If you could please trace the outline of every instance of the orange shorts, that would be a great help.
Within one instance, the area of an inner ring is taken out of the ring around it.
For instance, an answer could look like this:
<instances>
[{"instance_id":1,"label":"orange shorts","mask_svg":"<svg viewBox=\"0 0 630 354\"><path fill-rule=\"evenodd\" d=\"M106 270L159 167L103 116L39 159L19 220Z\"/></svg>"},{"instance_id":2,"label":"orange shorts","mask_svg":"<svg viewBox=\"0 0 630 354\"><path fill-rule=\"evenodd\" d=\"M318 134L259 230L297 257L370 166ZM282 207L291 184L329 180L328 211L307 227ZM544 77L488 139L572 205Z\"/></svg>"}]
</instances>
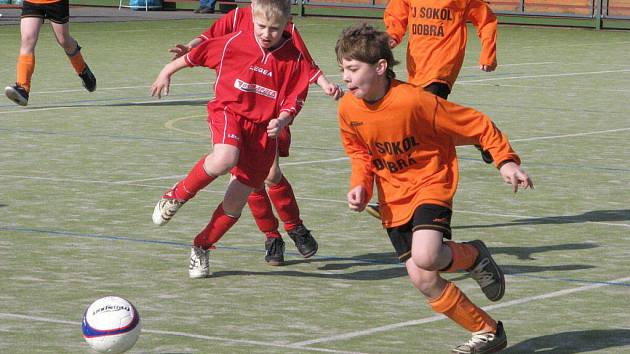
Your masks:
<instances>
[{"instance_id":1,"label":"orange shorts","mask_svg":"<svg viewBox=\"0 0 630 354\"><path fill-rule=\"evenodd\" d=\"M242 183L256 189L262 187L276 156L278 148L277 139L268 137L267 132L267 122L261 123L257 123L235 114L226 109L221 110L214 110L209 113L208 120L212 136L212 140L213 144L227 144L235 146L239 149L239 159L237 165L229 172Z\"/></svg>"}]
</instances>

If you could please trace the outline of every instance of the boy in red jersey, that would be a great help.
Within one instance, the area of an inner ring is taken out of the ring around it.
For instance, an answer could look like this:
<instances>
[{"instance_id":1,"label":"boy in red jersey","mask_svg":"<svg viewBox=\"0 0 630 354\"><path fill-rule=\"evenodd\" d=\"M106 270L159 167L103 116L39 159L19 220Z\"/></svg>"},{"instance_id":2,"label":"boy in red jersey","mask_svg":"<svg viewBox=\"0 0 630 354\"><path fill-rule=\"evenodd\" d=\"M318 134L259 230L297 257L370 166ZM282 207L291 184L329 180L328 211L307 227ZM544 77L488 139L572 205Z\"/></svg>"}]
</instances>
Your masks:
<instances>
[{"instance_id":1,"label":"boy in red jersey","mask_svg":"<svg viewBox=\"0 0 630 354\"><path fill-rule=\"evenodd\" d=\"M198 162L186 177L164 195L156 205L153 216L154 223L164 225L183 204L220 175L230 172L232 176L222 203L217 208L207 226L198 234L193 243L189 273L191 278L208 277L208 252L239 218L243 207L252 191L262 187L276 156L278 135L300 110L306 97L309 83L308 66L303 57L283 31L290 16L290 8L285 0L260 0L254 8L253 31L237 31L229 35L206 40L187 54L166 65L152 86L152 95L168 94L171 75L187 66L205 66L216 70L215 98L208 103L209 123L212 133L213 151Z\"/></svg>"},{"instance_id":2,"label":"boy in red jersey","mask_svg":"<svg viewBox=\"0 0 630 354\"><path fill-rule=\"evenodd\" d=\"M291 185L280 169L278 158L276 159L265 182L268 192L264 187L254 190L248 200L249 207L261 232L266 236L265 247L266 251L265 260L269 265L284 265L284 242L278 229L279 223L273 212L272 203L284 225L284 229L295 243L298 250L305 258L309 258L316 253L318 246L315 239L304 225L300 217L300 211ZM177 59L208 39L223 36L239 30L246 32L253 31L253 7L257 1L253 0L251 6L243 8L237 8L222 16L206 31L185 45L178 44L170 50L174 55L173 60ZM330 82L313 60L295 25L289 20L284 30L291 38L294 45L304 56L305 60L309 65L309 83L316 83L323 89L325 94L337 100L343 93L336 84ZM278 157L288 157L291 140L291 134L288 125L280 133L278 137Z\"/></svg>"},{"instance_id":3,"label":"boy in red jersey","mask_svg":"<svg viewBox=\"0 0 630 354\"><path fill-rule=\"evenodd\" d=\"M470 21L478 30L478 34L481 44L480 69L487 72L494 71L497 65L496 54L497 20L488 5L483 0L448 0L444 1L428 0L390 0L384 12L384 22L390 38L389 45L394 49L409 31L407 50L407 69L409 82L422 87L427 91L446 99L450 93L463 63L467 40L467 30L466 21ZM492 155L479 145L475 145L481 153L483 161L490 164L493 160ZM372 216L380 218L379 208L377 204L369 204L365 210Z\"/></svg>"},{"instance_id":4,"label":"boy in red jersey","mask_svg":"<svg viewBox=\"0 0 630 354\"><path fill-rule=\"evenodd\" d=\"M512 149L507 139L483 113L449 102L414 85L396 80L392 67L396 62L389 46L387 34L364 24L344 30L336 46L337 59L343 69L343 79L350 93L342 98L338 112L342 143L351 161L352 170L347 198L350 210L363 211L370 199L375 182L382 211L382 222L401 262L405 264L411 282L428 300L434 311L445 315L472 333L472 339L454 349L453 353L491 353L506 347L507 340L502 323L496 321L474 304L452 283L442 278L440 272L468 271L490 301L498 301L503 297L505 284L502 270L497 266L483 242L478 240L460 243L451 241L451 227L452 203L458 181L458 168L455 145L466 144L480 144L488 149L495 158L494 162L504 180L512 185L514 190L533 187L530 177L520 167L520 159Z\"/></svg>"},{"instance_id":5,"label":"boy in red jersey","mask_svg":"<svg viewBox=\"0 0 630 354\"><path fill-rule=\"evenodd\" d=\"M90 93L96 89L96 79L81 55L81 48L69 32L69 0L31 0L23 2L20 24L21 34L21 43L17 66L16 83L5 88L5 94L9 99L18 104L24 106L28 104L31 86L31 80L35 66L35 56L34 52L41 27L45 19L49 19L52 28L58 43L64 50L77 74L81 78L83 85Z\"/></svg>"}]
</instances>

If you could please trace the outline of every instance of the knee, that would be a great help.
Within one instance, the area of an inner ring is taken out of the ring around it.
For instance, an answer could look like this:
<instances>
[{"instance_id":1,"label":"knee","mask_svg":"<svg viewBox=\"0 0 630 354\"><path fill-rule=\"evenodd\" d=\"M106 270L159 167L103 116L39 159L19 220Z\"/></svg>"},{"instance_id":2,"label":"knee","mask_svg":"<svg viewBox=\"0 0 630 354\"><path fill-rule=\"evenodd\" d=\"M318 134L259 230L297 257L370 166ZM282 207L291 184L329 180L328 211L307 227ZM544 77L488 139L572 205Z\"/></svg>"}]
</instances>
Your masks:
<instances>
[{"instance_id":1,"label":"knee","mask_svg":"<svg viewBox=\"0 0 630 354\"><path fill-rule=\"evenodd\" d=\"M435 252L431 252L423 250L422 251L416 252L412 254L412 260L415 265L419 268L429 271L436 271L440 270L439 258L439 254Z\"/></svg>"},{"instance_id":2,"label":"knee","mask_svg":"<svg viewBox=\"0 0 630 354\"><path fill-rule=\"evenodd\" d=\"M207 156L204 162L204 168L208 174L215 176L219 176L223 175L227 173L234 167L235 167L238 161L238 156L234 156L230 154L217 154L213 153Z\"/></svg>"},{"instance_id":3,"label":"knee","mask_svg":"<svg viewBox=\"0 0 630 354\"><path fill-rule=\"evenodd\" d=\"M32 54L34 51L35 46L37 41L37 37L33 35L29 35L27 36L23 36L21 40L20 53L24 55L25 54Z\"/></svg>"},{"instance_id":4,"label":"knee","mask_svg":"<svg viewBox=\"0 0 630 354\"><path fill-rule=\"evenodd\" d=\"M420 291L423 294L430 297L437 281L437 273L431 272L420 272L415 274L410 278L414 287Z\"/></svg>"}]
</instances>

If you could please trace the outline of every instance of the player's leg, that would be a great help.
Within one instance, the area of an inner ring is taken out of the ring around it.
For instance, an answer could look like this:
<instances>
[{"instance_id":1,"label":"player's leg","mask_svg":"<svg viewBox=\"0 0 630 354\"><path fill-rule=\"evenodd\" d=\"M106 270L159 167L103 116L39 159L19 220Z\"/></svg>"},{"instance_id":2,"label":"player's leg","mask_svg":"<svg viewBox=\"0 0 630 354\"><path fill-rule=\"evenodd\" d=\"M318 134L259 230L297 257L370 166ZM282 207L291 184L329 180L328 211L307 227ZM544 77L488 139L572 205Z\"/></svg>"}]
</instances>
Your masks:
<instances>
[{"instance_id":1,"label":"player's leg","mask_svg":"<svg viewBox=\"0 0 630 354\"><path fill-rule=\"evenodd\" d=\"M264 186L254 190L250 195L248 199L248 204L257 225L260 231L265 234L265 248L266 252L265 257L265 261L271 265L278 266L284 264L284 252L285 246L278 229L279 225L278 220L274 215L271 202ZM278 156L274 161L274 165L277 165Z\"/></svg>"},{"instance_id":2,"label":"player's leg","mask_svg":"<svg viewBox=\"0 0 630 354\"><path fill-rule=\"evenodd\" d=\"M31 86L31 80L35 67L35 48L38 38L44 15L33 6L25 3L22 12L22 17L20 22L21 40L20 50L16 69L16 81L15 85L5 87L5 94L10 100L25 107L28 103Z\"/></svg>"},{"instance_id":3,"label":"player's leg","mask_svg":"<svg viewBox=\"0 0 630 354\"><path fill-rule=\"evenodd\" d=\"M51 5L51 12L49 16L54 33L58 43L64 50L70 61L75 71L82 81L83 86L90 92L95 91L97 83L94 75L82 56L81 52L81 48L76 40L70 35L69 28L69 8L68 1L61 1Z\"/></svg>"},{"instance_id":4,"label":"player's leg","mask_svg":"<svg viewBox=\"0 0 630 354\"><path fill-rule=\"evenodd\" d=\"M166 224L184 204L219 176L227 173L232 167L236 166L239 156L239 148L235 146L227 144L214 144L212 153L201 158L193 167L184 179L179 182L171 189L164 194L155 206L152 219L155 224L160 226Z\"/></svg>"},{"instance_id":5,"label":"player's leg","mask_svg":"<svg viewBox=\"0 0 630 354\"><path fill-rule=\"evenodd\" d=\"M191 254L191 258L189 268L189 276L192 278L201 278L209 276L209 268L208 261L209 251L220 239L238 220L250 194L253 188L242 183L237 178L232 178L229 184L222 203L215 210L210 221L207 225L194 239Z\"/></svg>"},{"instance_id":6,"label":"player's leg","mask_svg":"<svg viewBox=\"0 0 630 354\"><path fill-rule=\"evenodd\" d=\"M280 219L283 221L285 229L295 244L297 249L304 258L308 258L314 255L318 249L318 244L310 232L304 225L300 217L300 212L292 187L282 172L279 166L279 160L275 159L265 182L268 188L268 194ZM291 136L289 128L283 129L278 137L278 156L285 157L289 155L289 149L291 141Z\"/></svg>"}]
</instances>

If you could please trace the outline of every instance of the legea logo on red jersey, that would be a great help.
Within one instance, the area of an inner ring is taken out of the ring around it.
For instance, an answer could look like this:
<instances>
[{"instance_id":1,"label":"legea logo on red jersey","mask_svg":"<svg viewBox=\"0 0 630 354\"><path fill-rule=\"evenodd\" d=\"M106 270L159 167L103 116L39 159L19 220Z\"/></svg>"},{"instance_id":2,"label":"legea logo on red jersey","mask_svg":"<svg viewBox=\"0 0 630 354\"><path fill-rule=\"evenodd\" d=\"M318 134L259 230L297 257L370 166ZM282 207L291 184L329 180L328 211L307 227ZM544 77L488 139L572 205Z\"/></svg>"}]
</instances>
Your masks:
<instances>
[{"instance_id":1,"label":"legea logo on red jersey","mask_svg":"<svg viewBox=\"0 0 630 354\"><path fill-rule=\"evenodd\" d=\"M275 99L277 96L277 91L255 84L245 82L237 78L234 83L234 87L244 92L250 92L254 93L270 98Z\"/></svg>"},{"instance_id":2,"label":"legea logo on red jersey","mask_svg":"<svg viewBox=\"0 0 630 354\"><path fill-rule=\"evenodd\" d=\"M269 77L272 77L272 72L269 70L259 67L255 65L252 65L248 68L251 70Z\"/></svg>"}]
</instances>

